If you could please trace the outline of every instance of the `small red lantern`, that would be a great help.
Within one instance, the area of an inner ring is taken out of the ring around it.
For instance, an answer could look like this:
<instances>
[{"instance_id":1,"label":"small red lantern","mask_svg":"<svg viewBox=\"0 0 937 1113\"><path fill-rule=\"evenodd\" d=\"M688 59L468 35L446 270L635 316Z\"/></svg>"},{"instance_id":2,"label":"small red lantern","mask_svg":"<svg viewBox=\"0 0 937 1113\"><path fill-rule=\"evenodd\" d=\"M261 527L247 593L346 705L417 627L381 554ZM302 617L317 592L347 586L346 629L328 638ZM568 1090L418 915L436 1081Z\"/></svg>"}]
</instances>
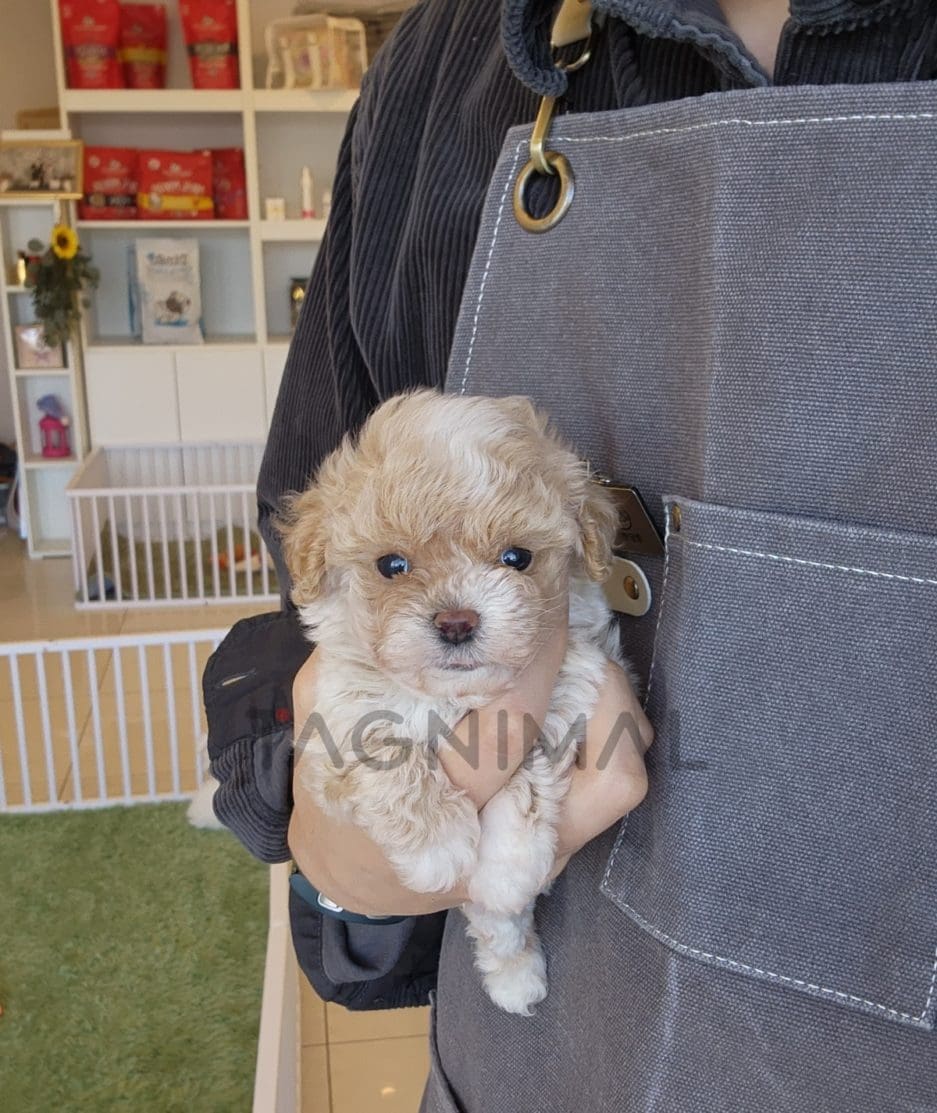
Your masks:
<instances>
[{"instance_id":1,"label":"small red lantern","mask_svg":"<svg viewBox=\"0 0 937 1113\"><path fill-rule=\"evenodd\" d=\"M71 449L69 433L70 419L66 416L57 395L48 395L39 399L38 406L44 415L39 422L41 441L41 455L46 458L63 458L71 455Z\"/></svg>"}]
</instances>

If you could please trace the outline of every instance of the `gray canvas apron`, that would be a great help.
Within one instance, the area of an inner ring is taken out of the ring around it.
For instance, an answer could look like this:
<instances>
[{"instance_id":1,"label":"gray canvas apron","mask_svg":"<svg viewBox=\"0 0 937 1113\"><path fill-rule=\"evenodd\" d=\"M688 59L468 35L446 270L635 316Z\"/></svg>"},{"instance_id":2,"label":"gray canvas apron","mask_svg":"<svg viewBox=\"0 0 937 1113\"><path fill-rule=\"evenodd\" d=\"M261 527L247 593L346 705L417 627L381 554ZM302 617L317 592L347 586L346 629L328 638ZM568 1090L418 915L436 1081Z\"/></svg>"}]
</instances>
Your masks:
<instances>
[{"instance_id":1,"label":"gray canvas apron","mask_svg":"<svg viewBox=\"0 0 937 1113\"><path fill-rule=\"evenodd\" d=\"M555 121L549 145L568 156L576 176L576 197L561 224L542 236L523 231L512 216L511 193L530 129L512 130L494 174L449 368L449 391L531 395L600 471L639 488L667 536L667 558L639 558L653 586L654 606L646 618L622 620L625 645L650 687L648 709L657 731L647 800L626 822L582 851L537 911L550 966L550 994L531 1020L500 1013L484 996L458 912L449 917L436 1004L433 1068L423 1108L429 1113L543 1111L746 1111L851 1113L937 1110L937 669L937 86L761 89Z\"/></svg>"}]
</instances>

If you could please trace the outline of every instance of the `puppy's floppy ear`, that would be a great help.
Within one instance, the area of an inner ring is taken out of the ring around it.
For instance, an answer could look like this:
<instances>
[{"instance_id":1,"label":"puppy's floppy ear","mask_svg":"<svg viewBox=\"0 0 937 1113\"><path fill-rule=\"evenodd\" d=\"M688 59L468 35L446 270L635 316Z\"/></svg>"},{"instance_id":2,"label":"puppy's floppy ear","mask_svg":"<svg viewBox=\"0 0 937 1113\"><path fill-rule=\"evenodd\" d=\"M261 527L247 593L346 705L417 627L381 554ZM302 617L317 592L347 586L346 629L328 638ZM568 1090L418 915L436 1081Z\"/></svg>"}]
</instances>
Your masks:
<instances>
[{"instance_id":1,"label":"puppy's floppy ear","mask_svg":"<svg viewBox=\"0 0 937 1113\"><path fill-rule=\"evenodd\" d=\"M291 596L295 604L300 605L314 601L323 589L326 571L325 555L327 532L325 520L325 502L319 489L314 486L302 493L291 496L284 500L283 508L277 520L276 527L282 539L283 553L292 583Z\"/></svg>"},{"instance_id":2,"label":"puppy's floppy ear","mask_svg":"<svg viewBox=\"0 0 937 1113\"><path fill-rule=\"evenodd\" d=\"M584 570L589 578L597 582L603 582L609 574L613 542L618 529L619 517L618 510L609 492L597 482L585 477L582 486L582 496L578 516L580 540L580 553Z\"/></svg>"}]
</instances>

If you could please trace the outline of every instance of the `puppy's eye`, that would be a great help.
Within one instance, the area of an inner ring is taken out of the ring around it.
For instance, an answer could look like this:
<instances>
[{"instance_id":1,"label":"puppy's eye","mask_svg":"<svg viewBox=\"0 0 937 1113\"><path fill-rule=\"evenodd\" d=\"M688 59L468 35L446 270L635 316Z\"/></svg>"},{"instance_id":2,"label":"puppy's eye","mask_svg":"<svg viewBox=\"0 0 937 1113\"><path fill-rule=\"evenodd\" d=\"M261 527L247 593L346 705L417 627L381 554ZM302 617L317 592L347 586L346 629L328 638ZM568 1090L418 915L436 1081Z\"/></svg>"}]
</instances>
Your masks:
<instances>
[{"instance_id":1,"label":"puppy's eye","mask_svg":"<svg viewBox=\"0 0 937 1113\"><path fill-rule=\"evenodd\" d=\"M528 550L517 547L512 547L503 551L500 556L500 561L503 565L522 571L529 567L532 560L532 553Z\"/></svg>"},{"instance_id":2,"label":"puppy's eye","mask_svg":"<svg viewBox=\"0 0 937 1113\"><path fill-rule=\"evenodd\" d=\"M398 575L406 573L410 571L410 564L406 557L396 553L385 555L379 558L376 562L377 569L383 577L390 579Z\"/></svg>"}]
</instances>

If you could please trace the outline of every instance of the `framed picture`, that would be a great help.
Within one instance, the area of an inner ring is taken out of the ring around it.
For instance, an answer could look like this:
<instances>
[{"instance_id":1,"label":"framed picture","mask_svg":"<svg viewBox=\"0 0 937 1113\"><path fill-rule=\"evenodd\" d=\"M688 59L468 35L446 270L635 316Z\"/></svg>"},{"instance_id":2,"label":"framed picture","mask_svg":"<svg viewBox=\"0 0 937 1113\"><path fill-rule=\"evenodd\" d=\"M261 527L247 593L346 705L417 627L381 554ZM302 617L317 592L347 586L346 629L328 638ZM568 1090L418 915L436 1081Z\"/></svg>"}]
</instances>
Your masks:
<instances>
[{"instance_id":1,"label":"framed picture","mask_svg":"<svg viewBox=\"0 0 937 1113\"><path fill-rule=\"evenodd\" d=\"M83 194L82 186L83 162L82 154L83 144L81 140L41 139L34 140L0 140L0 197L22 199L38 197L64 199L80 199Z\"/></svg>"},{"instance_id":2,"label":"framed picture","mask_svg":"<svg viewBox=\"0 0 937 1113\"><path fill-rule=\"evenodd\" d=\"M45 369L59 369L64 367L64 353L62 348L49 348L44 344L42 326L38 324L15 326L15 341L17 369L22 370Z\"/></svg>"}]
</instances>

